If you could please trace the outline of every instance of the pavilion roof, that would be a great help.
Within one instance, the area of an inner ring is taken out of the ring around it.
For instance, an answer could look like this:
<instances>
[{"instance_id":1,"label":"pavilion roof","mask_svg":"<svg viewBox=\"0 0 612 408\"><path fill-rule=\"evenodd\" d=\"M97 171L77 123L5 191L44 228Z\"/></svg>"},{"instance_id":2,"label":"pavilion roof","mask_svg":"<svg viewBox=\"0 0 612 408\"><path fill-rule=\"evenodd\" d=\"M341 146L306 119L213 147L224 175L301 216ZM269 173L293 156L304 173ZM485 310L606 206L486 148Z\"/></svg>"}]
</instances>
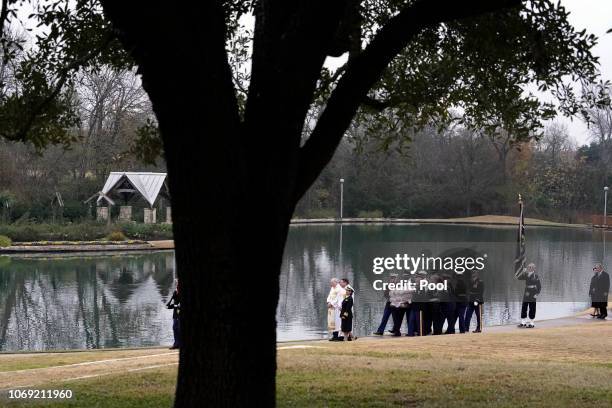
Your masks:
<instances>
[{"instance_id":1,"label":"pavilion roof","mask_svg":"<svg viewBox=\"0 0 612 408\"><path fill-rule=\"evenodd\" d=\"M151 206L153 206L163 186L168 173L139 172L111 172L105 183L103 188L100 193L97 202L100 202L105 196L107 197L112 190L126 178L127 178L132 185Z\"/></svg>"}]
</instances>

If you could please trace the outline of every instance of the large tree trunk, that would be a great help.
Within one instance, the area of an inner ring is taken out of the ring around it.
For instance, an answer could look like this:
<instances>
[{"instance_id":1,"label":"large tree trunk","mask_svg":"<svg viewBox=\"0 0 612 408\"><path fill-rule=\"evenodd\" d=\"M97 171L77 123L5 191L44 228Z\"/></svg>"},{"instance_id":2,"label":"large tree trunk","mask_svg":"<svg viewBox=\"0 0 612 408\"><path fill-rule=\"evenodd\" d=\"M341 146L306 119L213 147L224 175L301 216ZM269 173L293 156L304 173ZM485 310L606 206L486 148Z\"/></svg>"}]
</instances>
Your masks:
<instances>
[{"instance_id":1,"label":"large tree trunk","mask_svg":"<svg viewBox=\"0 0 612 408\"><path fill-rule=\"evenodd\" d=\"M180 352L180 364L176 396L176 407L273 405L275 399L276 323L275 318L279 292L279 274L289 221L286 210L281 217L277 211L279 191L285 187L279 184L275 193L264 187L269 183L262 182L259 189L245 187L246 179L235 163L217 150L196 148L185 138L183 143L171 145L167 160L174 213L174 236L182 296L181 325L183 342ZM198 122L191 129L194 135L198 135ZM162 112L159 120L163 125L165 116Z\"/></svg>"},{"instance_id":2,"label":"large tree trunk","mask_svg":"<svg viewBox=\"0 0 612 408\"><path fill-rule=\"evenodd\" d=\"M279 292L279 276L284 246L292 208L287 202L288 183L281 183L268 175L279 172L268 168L265 174L256 169L246 169L241 157L243 149L237 142L241 137L230 116L218 123L229 125L211 129L199 119L198 110L211 108L199 105L189 106L169 101L187 100L193 103L187 94L192 91L187 87L176 90L173 97L156 98L155 85L148 84L164 140L174 218L174 236L183 307L181 313L182 344L175 407L225 406L273 406L275 401L276 339L276 310ZM223 137L205 136L222 133Z\"/></svg>"}]
</instances>

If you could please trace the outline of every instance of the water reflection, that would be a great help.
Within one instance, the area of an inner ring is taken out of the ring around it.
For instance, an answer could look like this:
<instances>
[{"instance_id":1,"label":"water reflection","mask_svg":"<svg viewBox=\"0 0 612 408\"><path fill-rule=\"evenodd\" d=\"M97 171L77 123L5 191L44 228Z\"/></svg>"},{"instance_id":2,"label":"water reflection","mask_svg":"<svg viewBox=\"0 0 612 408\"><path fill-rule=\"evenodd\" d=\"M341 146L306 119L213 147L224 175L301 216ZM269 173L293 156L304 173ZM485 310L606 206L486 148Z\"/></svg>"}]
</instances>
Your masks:
<instances>
[{"instance_id":1,"label":"water reflection","mask_svg":"<svg viewBox=\"0 0 612 408\"><path fill-rule=\"evenodd\" d=\"M172 343L172 312L164 307L172 291L175 272L173 251L151 253L69 258L23 259L0 257L0 351L70 349L164 345ZM515 323L519 315L523 283L512 279L514 228L498 227L438 225L372 225L320 226L291 226L280 278L280 295L277 314L279 340L316 338L326 337L326 301L329 280L333 277L347 277L356 289L354 331L359 336L376 330L384 305L382 294L372 288L373 274L363 261L368 247L393 243L411 242L417 245L434 242L505 242L506 247L495 251L489 274L484 276L489 300L485 305L485 325ZM593 263L603 259L602 232L585 229L529 228L527 232L527 258L537 264L543 287L538 313L539 319L567 316L588 306L587 292Z\"/></svg>"},{"instance_id":2,"label":"water reflection","mask_svg":"<svg viewBox=\"0 0 612 408\"><path fill-rule=\"evenodd\" d=\"M0 264L0 351L98 348L140 346L166 344L171 340L171 312L164 307L164 302L171 292L174 278L173 252L83 258L15 259L4 258Z\"/></svg>"}]
</instances>

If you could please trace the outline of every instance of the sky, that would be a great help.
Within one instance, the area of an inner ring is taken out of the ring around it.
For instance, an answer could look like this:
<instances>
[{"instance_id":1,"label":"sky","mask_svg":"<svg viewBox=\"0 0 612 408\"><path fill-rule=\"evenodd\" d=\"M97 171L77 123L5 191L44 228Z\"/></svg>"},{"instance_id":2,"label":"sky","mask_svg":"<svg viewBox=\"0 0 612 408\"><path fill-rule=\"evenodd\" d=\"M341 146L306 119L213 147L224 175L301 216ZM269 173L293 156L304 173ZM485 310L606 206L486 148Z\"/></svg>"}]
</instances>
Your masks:
<instances>
[{"instance_id":1,"label":"sky","mask_svg":"<svg viewBox=\"0 0 612 408\"><path fill-rule=\"evenodd\" d=\"M600 61L600 70L602 75L602 79L612 80L612 33L606 35L606 31L612 28L612 0L561 0L561 4L570 12L569 19L570 23L578 30L586 29L588 33L592 33L598 37L598 43L592 51L594 55L599 57ZM589 131L585 124L576 117L572 122L569 118L561 117L556 120L567 125L571 137L580 145L590 142Z\"/></svg>"},{"instance_id":2,"label":"sky","mask_svg":"<svg viewBox=\"0 0 612 408\"><path fill-rule=\"evenodd\" d=\"M570 12L569 17L570 22L578 30L586 29L588 33L592 33L598 37L598 43L593 50L593 54L599 57L602 79L612 81L612 33L606 34L608 30L612 28L612 0L561 0L561 4ZM561 116L554 120L567 125L570 136L578 145L589 143L590 139L588 127L578 118L571 119ZM333 69L340 66L346 61L346 55L339 58L328 58L325 65ZM251 16L247 16L242 22L247 26L252 28L255 19ZM25 7L21 7L19 15L23 20L31 10Z\"/></svg>"}]
</instances>

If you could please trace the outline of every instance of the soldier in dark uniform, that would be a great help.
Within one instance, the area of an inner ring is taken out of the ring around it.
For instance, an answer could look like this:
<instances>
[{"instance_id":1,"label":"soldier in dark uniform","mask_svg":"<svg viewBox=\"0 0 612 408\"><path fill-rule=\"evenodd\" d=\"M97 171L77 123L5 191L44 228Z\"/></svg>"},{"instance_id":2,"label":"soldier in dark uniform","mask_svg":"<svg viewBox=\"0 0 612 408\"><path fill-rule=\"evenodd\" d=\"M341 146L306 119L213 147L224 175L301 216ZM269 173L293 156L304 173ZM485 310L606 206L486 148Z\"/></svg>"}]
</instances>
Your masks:
<instances>
[{"instance_id":1,"label":"soldier in dark uniform","mask_svg":"<svg viewBox=\"0 0 612 408\"><path fill-rule=\"evenodd\" d=\"M456 312L456 301L454 289L455 287L455 282L452 280L450 275L446 274L442 276L443 281L447 281L448 290L442 292L442 312L447 323L447 328L445 334L454 334L457 317Z\"/></svg>"},{"instance_id":2,"label":"soldier in dark uniform","mask_svg":"<svg viewBox=\"0 0 612 408\"><path fill-rule=\"evenodd\" d=\"M390 299L390 292L388 288L384 288L383 297L385 301L385 305L381 322L376 332L372 334L382 336L386 328L389 318L392 314L392 309ZM397 274L391 274L389 280L390 283L397 283Z\"/></svg>"},{"instance_id":3,"label":"soldier in dark uniform","mask_svg":"<svg viewBox=\"0 0 612 408\"><path fill-rule=\"evenodd\" d=\"M444 323L443 302L445 300L441 291L435 289L428 291L429 296L431 319L433 327L433 335L438 335L442 334L443 327ZM430 281L432 283L442 283L443 281L439 274L432 274Z\"/></svg>"},{"instance_id":4,"label":"soldier in dark uniform","mask_svg":"<svg viewBox=\"0 0 612 408\"><path fill-rule=\"evenodd\" d=\"M608 295L610 287L610 279L608 273L603 270L603 266L599 263L594 266L593 271L595 272L592 278L589 293L597 314L596 318L605 320L607 316Z\"/></svg>"},{"instance_id":5,"label":"soldier in dark uniform","mask_svg":"<svg viewBox=\"0 0 612 408\"><path fill-rule=\"evenodd\" d=\"M468 299L469 303L467 308L465 322L465 331L469 331L471 321L471 317L474 312L476 313L477 325L476 330L472 331L479 334L482 330L482 324L481 319L482 309L484 302L484 283L480 279L477 271L472 271L472 277L468 292Z\"/></svg>"},{"instance_id":6,"label":"soldier in dark uniform","mask_svg":"<svg viewBox=\"0 0 612 408\"><path fill-rule=\"evenodd\" d=\"M169 349L176 349L180 348L181 341L180 328L180 321L179 317L180 313L180 305L179 282L177 278L176 283L176 288L173 293L172 296L166 305L168 309L173 309L173 329L174 341L173 346Z\"/></svg>"},{"instance_id":7,"label":"soldier in dark uniform","mask_svg":"<svg viewBox=\"0 0 612 408\"><path fill-rule=\"evenodd\" d=\"M412 296L412 301L409 318L409 331L408 335L416 335L421 336L427 334L426 330L425 315L424 317L425 306L428 299L426 291L420 289L420 284L421 280L426 280L427 272L420 270L412 279L415 283L416 290L414 292Z\"/></svg>"},{"instance_id":8,"label":"soldier in dark uniform","mask_svg":"<svg viewBox=\"0 0 612 408\"><path fill-rule=\"evenodd\" d=\"M536 313L536 301L538 296L541 291L541 284L539 276L535 272L535 264L530 263L522 273L516 277L520 280L525 280L525 287L521 311L521 322L518 327L534 328L535 326L534 321ZM529 322L525 321L529 315Z\"/></svg>"},{"instance_id":9,"label":"soldier in dark uniform","mask_svg":"<svg viewBox=\"0 0 612 408\"><path fill-rule=\"evenodd\" d=\"M457 276L456 283L454 287L454 293L456 301L456 310L455 308L456 320L458 320L460 333L466 333L465 320L466 311L468 304L468 293L467 288L466 279L470 279L466 276L462 274Z\"/></svg>"},{"instance_id":10,"label":"soldier in dark uniform","mask_svg":"<svg viewBox=\"0 0 612 408\"><path fill-rule=\"evenodd\" d=\"M419 308L420 315L422 316L421 329L421 335L425 336L432 333L433 315L433 309L431 299L431 292L425 289L419 291L417 297L419 300L420 305ZM429 280L427 271L419 271L417 274L419 275L418 280L417 287L420 288L420 282Z\"/></svg>"}]
</instances>

